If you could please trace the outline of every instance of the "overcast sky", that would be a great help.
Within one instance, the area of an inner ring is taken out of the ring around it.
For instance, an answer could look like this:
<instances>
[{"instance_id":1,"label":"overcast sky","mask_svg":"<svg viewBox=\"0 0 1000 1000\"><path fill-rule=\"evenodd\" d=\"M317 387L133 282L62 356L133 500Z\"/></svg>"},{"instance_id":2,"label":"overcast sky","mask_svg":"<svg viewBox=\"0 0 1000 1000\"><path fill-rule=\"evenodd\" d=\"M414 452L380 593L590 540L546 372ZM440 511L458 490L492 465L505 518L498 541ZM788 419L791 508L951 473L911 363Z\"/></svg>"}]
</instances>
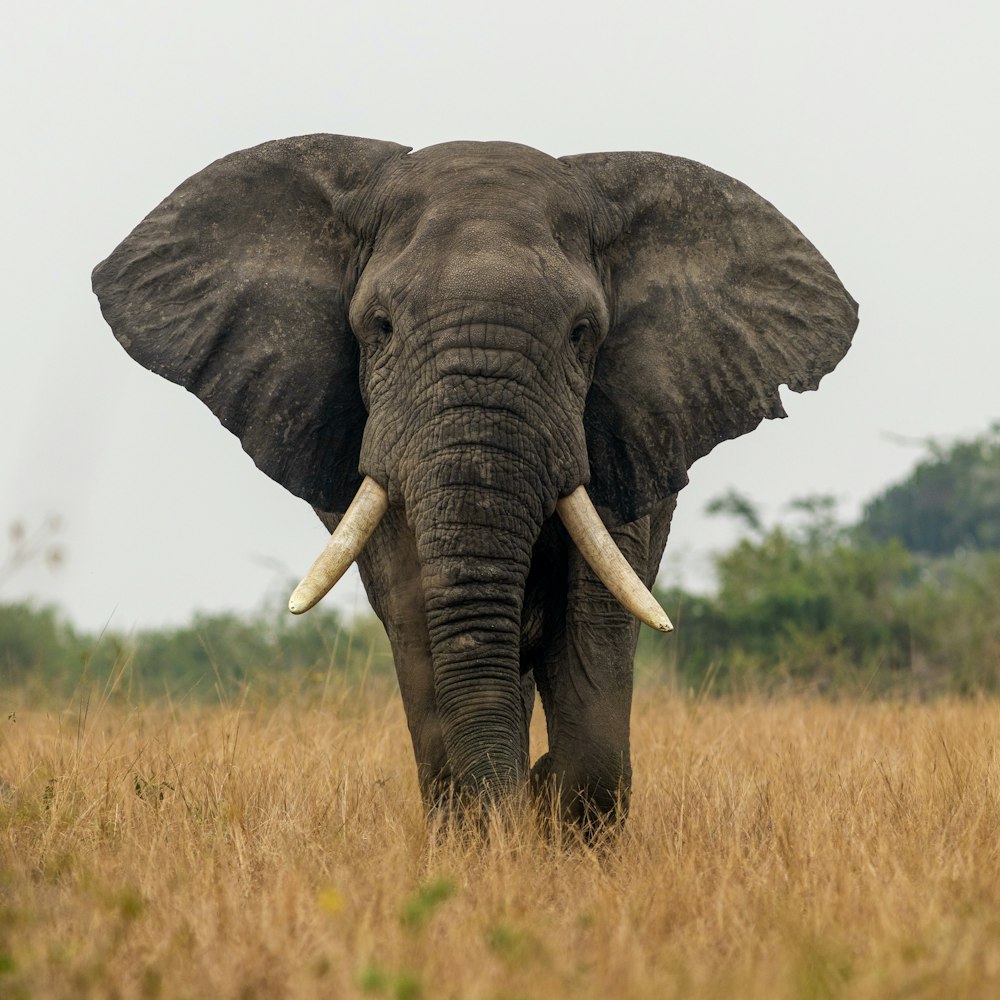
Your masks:
<instances>
[{"instance_id":1,"label":"overcast sky","mask_svg":"<svg viewBox=\"0 0 1000 1000\"><path fill-rule=\"evenodd\" d=\"M2 359L0 395L0 527L60 515L67 561L60 571L25 570L3 581L0 599L58 603L83 627L123 629L186 620L193 610L253 609L308 567L326 535L309 508L258 472L236 442L195 397L143 370L115 343L90 290L90 270L178 183L220 155L270 139L318 131L362 135L418 147L454 139L512 139L555 154L645 148L691 157L739 178L776 204L821 249L861 306L861 323L852 352L816 393L787 397L788 420L769 423L698 462L679 504L663 578L704 579L708 552L729 542L733 529L703 515L705 502L731 485L752 497L775 519L789 499L824 492L839 497L845 517L910 468L921 452L897 440L970 436L1000 417L1000 338L996 334L1000 3L825 3L779 0L738 3L438 2L102 3L18 4L5 13L0 79L3 120ZM360 586L348 580L336 593L342 608L365 608Z\"/></svg>"}]
</instances>

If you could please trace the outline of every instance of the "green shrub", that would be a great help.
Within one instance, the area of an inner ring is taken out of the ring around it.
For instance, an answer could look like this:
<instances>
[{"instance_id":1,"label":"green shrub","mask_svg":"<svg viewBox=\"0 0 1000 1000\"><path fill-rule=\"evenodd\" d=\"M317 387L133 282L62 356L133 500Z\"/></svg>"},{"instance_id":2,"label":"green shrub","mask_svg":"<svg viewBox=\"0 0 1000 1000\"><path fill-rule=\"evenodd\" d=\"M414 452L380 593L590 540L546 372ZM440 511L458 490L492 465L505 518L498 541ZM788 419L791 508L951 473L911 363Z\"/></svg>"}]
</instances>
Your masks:
<instances>
[{"instance_id":1,"label":"green shrub","mask_svg":"<svg viewBox=\"0 0 1000 1000\"><path fill-rule=\"evenodd\" d=\"M331 676L356 678L369 673L391 673L392 663L388 643L380 624L372 615L345 626L336 610L317 610L302 619L293 619L285 612L266 610L250 617L233 614L196 615L190 625L142 631L128 637L108 630L97 636L78 633L52 608L37 608L28 603L0 604L0 681L6 685L39 686L50 692L66 693L90 684L136 696L166 694L199 698L227 697L251 684L274 692L289 684L324 681Z\"/></svg>"},{"instance_id":2,"label":"green shrub","mask_svg":"<svg viewBox=\"0 0 1000 1000\"><path fill-rule=\"evenodd\" d=\"M937 561L911 554L895 539L878 544L834 523L827 504L801 503L812 515L796 528L777 527L744 539L716 559L717 589L712 596L695 595L678 588L657 592L678 628L674 636L658 637L643 630L639 658L645 675L665 675L690 690L767 690L795 685L826 691L993 692L1000 692L1000 554L967 552Z\"/></svg>"}]
</instances>

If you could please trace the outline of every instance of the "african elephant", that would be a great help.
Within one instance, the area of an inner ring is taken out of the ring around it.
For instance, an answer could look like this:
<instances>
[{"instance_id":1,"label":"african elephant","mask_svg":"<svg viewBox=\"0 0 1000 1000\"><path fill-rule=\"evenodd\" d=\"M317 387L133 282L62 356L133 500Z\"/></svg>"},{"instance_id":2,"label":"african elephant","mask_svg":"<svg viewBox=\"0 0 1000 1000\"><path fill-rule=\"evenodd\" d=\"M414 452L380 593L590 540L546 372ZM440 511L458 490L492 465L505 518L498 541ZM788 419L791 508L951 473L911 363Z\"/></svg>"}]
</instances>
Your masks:
<instances>
[{"instance_id":1,"label":"african elephant","mask_svg":"<svg viewBox=\"0 0 1000 1000\"><path fill-rule=\"evenodd\" d=\"M689 466L715 446L783 413L778 386L812 390L846 353L857 324L857 306L822 255L773 206L738 181L689 160L648 152L587 154L557 159L516 143L455 142L414 151L394 143L322 134L270 142L220 159L193 176L150 213L94 272L93 285L114 335L136 361L196 394L235 436L263 472L309 503L334 535L294 597L292 610L307 610L355 557L369 597L390 638L425 802L505 799L527 784L557 793L564 814L584 823L623 816L631 785L629 722L638 614L658 628L671 627L649 593ZM545 712L550 750L530 768L527 730L536 684Z\"/></svg>"}]
</instances>

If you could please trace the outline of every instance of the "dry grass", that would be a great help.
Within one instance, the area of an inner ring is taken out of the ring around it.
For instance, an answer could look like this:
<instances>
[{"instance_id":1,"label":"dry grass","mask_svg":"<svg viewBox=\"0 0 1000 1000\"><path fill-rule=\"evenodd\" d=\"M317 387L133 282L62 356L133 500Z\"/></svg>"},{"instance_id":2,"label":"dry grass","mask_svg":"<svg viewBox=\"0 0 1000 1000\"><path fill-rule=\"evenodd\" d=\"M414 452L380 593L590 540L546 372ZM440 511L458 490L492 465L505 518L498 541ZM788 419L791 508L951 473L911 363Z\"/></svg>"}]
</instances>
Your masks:
<instances>
[{"instance_id":1,"label":"dry grass","mask_svg":"<svg viewBox=\"0 0 1000 1000\"><path fill-rule=\"evenodd\" d=\"M865 704L804 700L701 702L653 691L641 695L635 715L636 796L627 832L601 851L547 841L526 821L497 827L487 846L425 832L399 700L372 689L253 707L130 707L111 703L59 712L18 704L16 720L1 721L0 995L7 997L354 997L426 998L979 997L1000 995L1000 714L995 703Z\"/></svg>"}]
</instances>

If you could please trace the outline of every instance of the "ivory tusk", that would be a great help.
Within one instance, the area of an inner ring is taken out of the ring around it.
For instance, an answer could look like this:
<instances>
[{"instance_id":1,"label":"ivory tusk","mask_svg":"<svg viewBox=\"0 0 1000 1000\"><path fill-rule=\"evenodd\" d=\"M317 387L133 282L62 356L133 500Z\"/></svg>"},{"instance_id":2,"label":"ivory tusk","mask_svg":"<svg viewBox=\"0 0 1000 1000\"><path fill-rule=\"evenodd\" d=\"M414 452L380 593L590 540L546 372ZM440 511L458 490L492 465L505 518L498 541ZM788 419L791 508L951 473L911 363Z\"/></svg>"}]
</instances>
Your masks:
<instances>
[{"instance_id":1,"label":"ivory tusk","mask_svg":"<svg viewBox=\"0 0 1000 1000\"><path fill-rule=\"evenodd\" d=\"M612 595L616 597L623 607L643 622L660 632L671 632L673 627L667 615L627 561L600 518L584 487L579 485L571 494L557 501L556 510L571 537L584 558Z\"/></svg>"},{"instance_id":2,"label":"ivory tusk","mask_svg":"<svg viewBox=\"0 0 1000 1000\"><path fill-rule=\"evenodd\" d=\"M319 556L291 596L288 607L293 614L302 614L310 609L329 592L359 555L389 507L387 492L372 478L366 476L356 495Z\"/></svg>"}]
</instances>

